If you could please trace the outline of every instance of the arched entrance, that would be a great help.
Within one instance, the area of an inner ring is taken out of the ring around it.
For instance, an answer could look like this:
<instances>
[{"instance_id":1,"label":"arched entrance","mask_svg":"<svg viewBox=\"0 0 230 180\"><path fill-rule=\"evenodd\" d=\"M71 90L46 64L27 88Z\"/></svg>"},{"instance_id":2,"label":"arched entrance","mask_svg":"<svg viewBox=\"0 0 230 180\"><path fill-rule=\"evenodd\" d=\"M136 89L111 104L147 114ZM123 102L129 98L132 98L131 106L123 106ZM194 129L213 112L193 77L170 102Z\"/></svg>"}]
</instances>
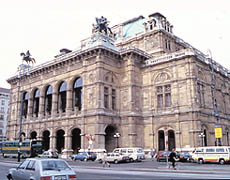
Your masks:
<instances>
[{"instance_id":1,"label":"arched entrance","mask_svg":"<svg viewBox=\"0 0 230 180\"><path fill-rule=\"evenodd\" d=\"M42 146L43 150L47 151L49 149L50 143L50 139L49 135L50 137L50 132L47 130L46 129L43 133L43 137Z\"/></svg>"},{"instance_id":2,"label":"arched entrance","mask_svg":"<svg viewBox=\"0 0 230 180\"><path fill-rule=\"evenodd\" d=\"M158 140L159 144L158 148L159 146L159 151L164 151L165 149L165 138L164 131L163 130L159 130L158 133Z\"/></svg>"},{"instance_id":3,"label":"arched entrance","mask_svg":"<svg viewBox=\"0 0 230 180\"><path fill-rule=\"evenodd\" d=\"M36 139L37 137L37 132L33 131L32 133L31 131L30 138L31 139Z\"/></svg>"},{"instance_id":4,"label":"arched entrance","mask_svg":"<svg viewBox=\"0 0 230 180\"><path fill-rule=\"evenodd\" d=\"M174 147L175 149L175 134L173 130L169 130L168 133L168 150L171 151Z\"/></svg>"},{"instance_id":5,"label":"arched entrance","mask_svg":"<svg viewBox=\"0 0 230 180\"><path fill-rule=\"evenodd\" d=\"M72 130L72 148L74 153L78 153L78 151L81 147L81 138L80 133L81 135L81 130L77 128L76 128Z\"/></svg>"},{"instance_id":6,"label":"arched entrance","mask_svg":"<svg viewBox=\"0 0 230 180\"><path fill-rule=\"evenodd\" d=\"M105 132L106 136L105 134L105 149L108 151L106 152L111 152L115 149L113 148L116 148L116 144L114 136L116 132L116 129L112 126L110 125L106 127Z\"/></svg>"},{"instance_id":7,"label":"arched entrance","mask_svg":"<svg viewBox=\"0 0 230 180\"><path fill-rule=\"evenodd\" d=\"M60 153L61 153L64 148L64 142L65 138L64 140L64 134L65 134L64 130L60 129L62 130L58 130L56 133L56 148L59 154Z\"/></svg>"}]
</instances>

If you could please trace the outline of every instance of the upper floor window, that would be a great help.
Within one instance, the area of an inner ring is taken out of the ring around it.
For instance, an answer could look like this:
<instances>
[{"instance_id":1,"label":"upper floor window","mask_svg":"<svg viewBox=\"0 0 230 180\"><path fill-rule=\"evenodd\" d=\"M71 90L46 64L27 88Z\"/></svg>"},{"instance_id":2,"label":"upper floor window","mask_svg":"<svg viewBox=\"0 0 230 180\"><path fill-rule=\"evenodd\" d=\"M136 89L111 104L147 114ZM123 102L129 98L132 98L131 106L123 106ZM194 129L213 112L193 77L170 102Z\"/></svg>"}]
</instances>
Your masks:
<instances>
[{"instance_id":1,"label":"upper floor window","mask_svg":"<svg viewBox=\"0 0 230 180\"><path fill-rule=\"evenodd\" d=\"M114 89L112 89L112 109L115 110L116 110L116 90Z\"/></svg>"},{"instance_id":2,"label":"upper floor window","mask_svg":"<svg viewBox=\"0 0 230 180\"><path fill-rule=\"evenodd\" d=\"M5 105L5 100L2 100L1 103L1 105Z\"/></svg>"},{"instance_id":3,"label":"upper floor window","mask_svg":"<svg viewBox=\"0 0 230 180\"><path fill-rule=\"evenodd\" d=\"M22 114L26 119L28 111L28 107L29 93L28 92L24 92L23 95L23 102L21 103L23 103L22 107L24 108L22 110Z\"/></svg>"},{"instance_id":4,"label":"upper floor window","mask_svg":"<svg viewBox=\"0 0 230 180\"><path fill-rule=\"evenodd\" d=\"M59 87L58 96L58 105L59 109L61 112L65 112L66 110L66 96L67 86L66 82L62 82Z\"/></svg>"},{"instance_id":5,"label":"upper floor window","mask_svg":"<svg viewBox=\"0 0 230 180\"><path fill-rule=\"evenodd\" d=\"M104 87L104 106L105 108L109 108L109 91L108 87Z\"/></svg>"},{"instance_id":6,"label":"upper floor window","mask_svg":"<svg viewBox=\"0 0 230 180\"><path fill-rule=\"evenodd\" d=\"M33 100L33 113L37 118L38 116L39 108L39 104L40 90L38 89L36 89L34 93Z\"/></svg>"},{"instance_id":7,"label":"upper floor window","mask_svg":"<svg viewBox=\"0 0 230 180\"><path fill-rule=\"evenodd\" d=\"M50 114L52 109L52 90L53 92L52 87L53 86L49 85L46 90L45 97L45 113L46 113Z\"/></svg>"},{"instance_id":8,"label":"upper floor window","mask_svg":"<svg viewBox=\"0 0 230 180\"><path fill-rule=\"evenodd\" d=\"M167 85L163 86L158 86L157 89L157 106L158 108L169 107L171 106L171 85Z\"/></svg>"},{"instance_id":9,"label":"upper floor window","mask_svg":"<svg viewBox=\"0 0 230 180\"><path fill-rule=\"evenodd\" d=\"M203 107L205 105L204 92L204 85L198 82L197 85L197 89L198 101L200 105L200 107Z\"/></svg>"},{"instance_id":10,"label":"upper floor window","mask_svg":"<svg viewBox=\"0 0 230 180\"><path fill-rule=\"evenodd\" d=\"M79 109L77 110L81 110L82 106L82 78L77 78L74 83L73 86L73 107Z\"/></svg>"}]
</instances>

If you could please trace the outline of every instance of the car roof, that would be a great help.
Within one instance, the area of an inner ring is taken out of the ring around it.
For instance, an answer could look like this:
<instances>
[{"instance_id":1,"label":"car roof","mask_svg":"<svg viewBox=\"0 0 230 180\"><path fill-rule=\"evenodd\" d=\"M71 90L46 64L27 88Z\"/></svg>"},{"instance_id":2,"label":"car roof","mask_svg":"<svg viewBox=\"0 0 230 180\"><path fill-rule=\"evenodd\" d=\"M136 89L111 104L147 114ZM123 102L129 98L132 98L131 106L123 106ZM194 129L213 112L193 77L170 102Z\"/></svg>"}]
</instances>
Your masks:
<instances>
[{"instance_id":1,"label":"car roof","mask_svg":"<svg viewBox=\"0 0 230 180\"><path fill-rule=\"evenodd\" d=\"M28 158L25 160L29 160L42 161L64 161L66 160L58 159L44 158L40 159L41 158Z\"/></svg>"}]
</instances>

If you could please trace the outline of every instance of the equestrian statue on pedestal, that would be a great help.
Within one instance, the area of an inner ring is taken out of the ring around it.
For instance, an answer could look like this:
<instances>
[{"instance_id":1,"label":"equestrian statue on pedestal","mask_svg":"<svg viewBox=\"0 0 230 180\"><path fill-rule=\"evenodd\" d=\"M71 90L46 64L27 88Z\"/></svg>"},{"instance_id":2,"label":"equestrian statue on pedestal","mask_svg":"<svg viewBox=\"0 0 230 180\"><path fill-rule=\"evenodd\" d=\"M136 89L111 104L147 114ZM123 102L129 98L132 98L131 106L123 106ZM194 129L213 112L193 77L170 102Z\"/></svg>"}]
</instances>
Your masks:
<instances>
[{"instance_id":1,"label":"equestrian statue on pedestal","mask_svg":"<svg viewBox=\"0 0 230 180\"><path fill-rule=\"evenodd\" d=\"M93 26L93 33L100 32L100 33L104 32L105 35L108 35L108 31L109 31L109 35L113 35L112 31L111 30L108 25L109 22L106 20L108 19L102 16L100 17L102 18L97 18L96 16L96 24L97 22L96 26L94 23Z\"/></svg>"}]
</instances>

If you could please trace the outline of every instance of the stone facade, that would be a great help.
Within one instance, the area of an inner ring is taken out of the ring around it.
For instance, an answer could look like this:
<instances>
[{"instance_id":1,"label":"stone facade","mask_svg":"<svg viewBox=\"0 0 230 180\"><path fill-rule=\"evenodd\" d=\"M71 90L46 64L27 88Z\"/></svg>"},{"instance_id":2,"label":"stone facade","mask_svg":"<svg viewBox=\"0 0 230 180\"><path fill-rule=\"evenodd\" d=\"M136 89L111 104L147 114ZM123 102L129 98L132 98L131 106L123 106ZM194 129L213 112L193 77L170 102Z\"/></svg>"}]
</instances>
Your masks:
<instances>
[{"instance_id":1,"label":"stone facade","mask_svg":"<svg viewBox=\"0 0 230 180\"><path fill-rule=\"evenodd\" d=\"M216 141L214 130L217 124L222 127L223 136L220 141L224 145L229 145L230 113L230 90L229 71L178 37L173 34L171 25L164 16L159 13L155 13L146 18L141 16L117 25L111 29L115 33L113 37L100 33L94 32L91 37L81 41L81 49L60 54L53 60L38 66L27 68L28 72L19 78L15 76L7 80L11 85L11 94L10 113L8 125L8 140L18 138L21 100L20 91L24 91L22 131L25 138L41 138L44 142L44 149L57 149L67 155L79 148L88 149L105 149L110 152L116 147L131 147L154 148L158 150L177 148L192 148L203 145L215 145ZM120 133L119 139L114 137L114 133ZM200 133L205 135L204 139L199 138Z\"/></svg>"}]
</instances>

